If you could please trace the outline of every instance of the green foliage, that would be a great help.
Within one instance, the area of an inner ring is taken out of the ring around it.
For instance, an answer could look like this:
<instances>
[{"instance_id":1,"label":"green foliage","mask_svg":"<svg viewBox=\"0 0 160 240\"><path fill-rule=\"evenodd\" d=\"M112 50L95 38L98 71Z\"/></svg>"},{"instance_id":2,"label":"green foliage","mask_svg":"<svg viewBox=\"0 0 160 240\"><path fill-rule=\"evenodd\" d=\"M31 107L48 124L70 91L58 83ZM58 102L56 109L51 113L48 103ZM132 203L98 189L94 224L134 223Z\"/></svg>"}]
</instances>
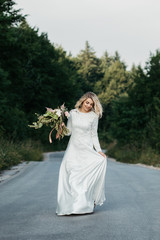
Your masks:
<instances>
[{"instance_id":1,"label":"green foliage","mask_svg":"<svg viewBox=\"0 0 160 240\"><path fill-rule=\"evenodd\" d=\"M43 159L43 147L40 141L34 141L30 139L28 139L22 142L16 143L18 144L17 148L18 152L20 155L22 160L25 161L42 161Z\"/></svg>"},{"instance_id":2,"label":"green foliage","mask_svg":"<svg viewBox=\"0 0 160 240\"><path fill-rule=\"evenodd\" d=\"M147 165L151 165L156 167L160 167L160 156L155 150L145 143L140 146L138 142L127 144L112 144L112 146L110 146L111 144L106 148L108 149L107 153L110 157L114 158L118 161L128 163L137 164L139 163Z\"/></svg>"},{"instance_id":3,"label":"green foliage","mask_svg":"<svg viewBox=\"0 0 160 240\"><path fill-rule=\"evenodd\" d=\"M30 127L37 129L41 128L43 125L48 126L50 126L52 129L49 135L50 137L49 136L50 143L52 143L51 134L54 129L57 131L56 138L57 140L57 138L61 139L62 138L69 133L69 129L66 126L64 122L65 118L67 118L67 116L64 116L67 114L69 118L69 115L68 110L63 104L59 109L59 107L56 109L47 108L46 114L40 115L36 113L35 112L36 116L37 114L38 120L31 125L27 125Z\"/></svg>"},{"instance_id":4,"label":"green foliage","mask_svg":"<svg viewBox=\"0 0 160 240\"><path fill-rule=\"evenodd\" d=\"M102 77L102 74L100 66L100 61L96 56L94 51L89 44L89 43L87 40L85 44L85 49L80 51L80 52L75 60L76 67L81 78L81 80L82 88L84 92L89 91L93 89L96 82L97 81Z\"/></svg>"},{"instance_id":5,"label":"green foliage","mask_svg":"<svg viewBox=\"0 0 160 240\"><path fill-rule=\"evenodd\" d=\"M124 63L119 60L115 60L117 61L111 61L109 65L108 65L107 61L106 63L108 67L106 68L103 79L102 79L96 83L95 88L96 89L98 90L99 94L99 98L101 99L102 103L106 105L112 102L112 100L120 96L126 95L127 90L133 80L130 77L129 71L128 73L124 64Z\"/></svg>"},{"instance_id":6,"label":"green foliage","mask_svg":"<svg viewBox=\"0 0 160 240\"><path fill-rule=\"evenodd\" d=\"M80 86L76 81L78 75L73 62L69 57L67 57L65 52L61 47L56 48L49 41L46 33L39 34L37 29L30 27L25 20L25 17L21 16L18 11L13 10L14 2L10 1L2 1L1 10L2 15L6 24L0 24L0 31L3 30L3 35L0 41L0 79L1 77L0 86L0 124L5 130L6 136L10 139L14 140L17 139L21 140L30 137L37 139L37 135L27 127L29 123L35 120L34 112L42 113L47 105L48 106L55 107L65 101L70 109L74 104L77 94L78 93L74 90ZM46 137L46 142L49 140Z\"/></svg>"},{"instance_id":7,"label":"green foliage","mask_svg":"<svg viewBox=\"0 0 160 240\"><path fill-rule=\"evenodd\" d=\"M139 163L140 161L140 157L141 149L136 145L138 145L137 143L131 144L121 144L117 143L119 144L114 144L112 147L108 146L108 150L107 153L110 157L114 158L118 161L128 163Z\"/></svg>"},{"instance_id":8,"label":"green foliage","mask_svg":"<svg viewBox=\"0 0 160 240\"><path fill-rule=\"evenodd\" d=\"M110 124L110 127L108 131L111 139L116 139L118 142L117 149L119 149L114 151L121 156L124 154L118 152L127 151L127 144L131 145L136 142L139 149L141 149L141 155L139 155L139 159L143 160L143 162L152 162L155 160L144 160L144 155L148 159L147 155L145 155L144 149L146 150L148 148L143 148L144 143L151 149L153 149L149 151L149 157L155 156L157 165L160 158L158 154L160 151L160 129L159 125L160 119L160 52L157 50L154 56L152 53L149 60L146 64L145 71L139 66L135 72L134 68L134 84L128 90L128 96L119 98L112 101L111 108L112 110L108 120ZM123 145L123 147L119 147L119 144ZM129 152L133 152L130 149Z\"/></svg>"},{"instance_id":9,"label":"green foliage","mask_svg":"<svg viewBox=\"0 0 160 240\"><path fill-rule=\"evenodd\" d=\"M101 58L96 57L95 52L86 40L85 49L81 50L77 57L72 57L71 54L67 55L63 48L50 42L46 33L39 34L39 30L29 26L20 10L14 10L15 3L11 0L0 0L0 95L0 136L14 142L29 139L39 140L46 149L52 147L48 145L48 136L49 128L41 129L34 131L28 127L29 123L36 121L35 111L41 115L46 107L50 107L54 108L62 103L66 104L68 109L73 108L76 100L86 91L94 91L98 95L103 107L103 117L99 123L100 140L104 145L107 143L117 141L116 159L127 159L127 155L129 159L149 159L143 150L143 145L146 144L150 150L148 155L158 159L158 155L160 147L160 129L159 125L160 119L160 52L158 49L155 54L151 54L144 69L140 66L132 66L131 70L127 72L126 64L122 61L118 52L109 57L107 50ZM9 166L10 162L20 161L22 154L18 150L11 146L12 151L8 152L4 148L1 152L0 166ZM65 146L67 141L64 138L62 143L55 141L53 148L55 150ZM35 157L40 155L33 150ZM26 151L24 155L30 159ZM8 159L12 159L7 163Z\"/></svg>"},{"instance_id":10,"label":"green foliage","mask_svg":"<svg viewBox=\"0 0 160 240\"><path fill-rule=\"evenodd\" d=\"M154 148L160 153L160 99L156 97L153 98L154 113L156 113L152 116L151 117L146 127L147 130L146 130L148 134L147 134L149 139L150 145Z\"/></svg>"},{"instance_id":11,"label":"green foliage","mask_svg":"<svg viewBox=\"0 0 160 240\"><path fill-rule=\"evenodd\" d=\"M129 98L133 105L138 109L143 108L144 112L143 116L141 116L141 119L143 119L143 128L146 132L146 136L147 142L149 142L153 148L157 149L158 150L160 145L159 130L159 126L158 122L160 118L160 84L160 52L158 49L155 54L150 54L150 59L146 62L145 71L144 73L140 67L136 78L135 79L135 84L133 88L129 91Z\"/></svg>"},{"instance_id":12,"label":"green foliage","mask_svg":"<svg viewBox=\"0 0 160 240\"><path fill-rule=\"evenodd\" d=\"M100 122L100 128L103 133L102 139L108 142L113 141L114 136L112 136L111 132L117 132L118 130L118 126L116 126L116 122L112 128L110 132L110 126L113 120L115 112L113 105L113 102L121 97L125 97L124 98L128 96L127 91L129 89L133 82L133 78L131 72L127 71L125 63L122 62L118 53L119 52L115 52L115 56L109 56L107 52L106 51L103 57L102 55L101 61L101 65L102 71L104 74L103 78L96 82L94 89L94 90L98 95L99 98L102 104L104 112L102 120ZM119 134L120 136L120 131Z\"/></svg>"},{"instance_id":13,"label":"green foliage","mask_svg":"<svg viewBox=\"0 0 160 240\"><path fill-rule=\"evenodd\" d=\"M135 141L139 141L143 140L144 136L144 129L143 127L148 118L146 114L145 115L145 110L142 106L138 108L132 104L133 103L128 100L128 97L122 97L112 102L112 113L108 118L109 123L110 121L110 126L109 133L112 137L112 139L116 139L120 142L124 144L128 143L129 142L131 143Z\"/></svg>"},{"instance_id":14,"label":"green foliage","mask_svg":"<svg viewBox=\"0 0 160 240\"><path fill-rule=\"evenodd\" d=\"M43 155L42 154L43 150L41 145L39 142L35 142L31 140L29 140L21 142L20 141L18 142L9 141L4 138L0 138L0 170L8 169L13 166L18 164L24 161L40 161L43 159Z\"/></svg>"},{"instance_id":15,"label":"green foliage","mask_svg":"<svg viewBox=\"0 0 160 240\"><path fill-rule=\"evenodd\" d=\"M1 22L0 26L1 28L5 28L9 26L17 24L23 19L24 19L24 15L23 17L20 13L19 14L20 10L16 10L12 7L16 4L15 3L13 0L0 0L0 24Z\"/></svg>"}]
</instances>

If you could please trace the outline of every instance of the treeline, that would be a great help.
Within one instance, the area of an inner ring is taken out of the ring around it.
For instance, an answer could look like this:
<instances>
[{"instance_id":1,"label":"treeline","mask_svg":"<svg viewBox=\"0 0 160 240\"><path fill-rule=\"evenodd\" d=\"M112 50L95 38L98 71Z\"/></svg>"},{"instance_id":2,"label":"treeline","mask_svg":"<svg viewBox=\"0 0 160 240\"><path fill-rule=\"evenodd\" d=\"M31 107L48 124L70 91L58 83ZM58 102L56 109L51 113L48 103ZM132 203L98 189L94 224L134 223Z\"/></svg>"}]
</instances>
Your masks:
<instances>
[{"instance_id":1,"label":"treeline","mask_svg":"<svg viewBox=\"0 0 160 240\"><path fill-rule=\"evenodd\" d=\"M150 54L150 57L143 70L140 65L132 72L132 76L134 80L130 85L127 90L127 94L114 99L109 106L110 112L106 121L108 124L108 131L107 135L108 139L114 140L110 146L110 153L117 159L121 161L131 162L137 163L139 162L147 164L156 166L160 166L160 97L160 52L158 49L155 54Z\"/></svg>"},{"instance_id":2,"label":"treeline","mask_svg":"<svg viewBox=\"0 0 160 240\"><path fill-rule=\"evenodd\" d=\"M43 142L48 141L45 129L35 132L27 126L36 119L35 112L40 113L44 113L46 107L55 107L65 102L69 109L73 104L77 94L81 95L79 84L77 81L77 75L78 75L72 60L67 57L65 52L61 47L56 48L49 40L46 33L39 34L38 29L32 28L27 24L24 16L20 15L19 11L13 10L14 2L10 0L2 0L0 8L0 77L1 81L0 82L0 121L1 131L8 139L15 140L23 140L29 137L35 139L41 139Z\"/></svg>"},{"instance_id":3,"label":"treeline","mask_svg":"<svg viewBox=\"0 0 160 240\"><path fill-rule=\"evenodd\" d=\"M36 120L35 113L44 113L47 107L57 107L64 103L69 109L73 108L78 98L87 91L93 91L99 96L104 110L103 118L99 122L99 134L102 146L107 148L109 154L119 160L124 161L136 162L143 158L145 162L151 164L152 159L145 161L145 150L149 157L156 159L154 164L158 164L160 139L159 138L160 131L158 123L160 116L159 100L160 88L160 53L157 49L156 53L151 55L144 69L140 66L135 66L129 71L117 52L111 57L106 51L102 57L98 58L88 42L86 41L84 49L75 57L66 53L62 47L57 47L50 42L46 33L39 33L39 30L27 24L26 17L21 14L19 10L14 9L15 2L11 0L0 0L0 107L0 137L12 142L23 142L31 139L41 145L42 151L60 149L65 149L67 142L67 137L60 141L56 140L49 147L48 134L50 129L44 128L37 130L30 129L27 125Z\"/></svg>"}]
</instances>

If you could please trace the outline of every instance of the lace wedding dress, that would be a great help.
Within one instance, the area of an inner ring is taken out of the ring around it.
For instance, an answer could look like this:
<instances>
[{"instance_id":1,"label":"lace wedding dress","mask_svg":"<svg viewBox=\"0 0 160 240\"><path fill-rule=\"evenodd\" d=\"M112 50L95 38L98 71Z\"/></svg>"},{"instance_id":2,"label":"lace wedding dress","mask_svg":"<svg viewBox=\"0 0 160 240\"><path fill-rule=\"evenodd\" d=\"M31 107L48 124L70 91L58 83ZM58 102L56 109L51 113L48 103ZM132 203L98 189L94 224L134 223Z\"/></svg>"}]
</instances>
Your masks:
<instances>
[{"instance_id":1,"label":"lace wedding dress","mask_svg":"<svg viewBox=\"0 0 160 240\"><path fill-rule=\"evenodd\" d=\"M102 205L105 200L105 179L107 163L107 158L97 152L102 151L100 146L97 132L98 124L98 116L95 112L91 111L87 113L82 112L77 109L72 109L70 112L70 116L67 122L67 126L70 131L68 135L70 138L65 152L62 161L59 172L58 186L57 201L57 207L56 211L57 215L61 215L80 214L93 212L94 208L94 201L96 205Z\"/></svg>"}]
</instances>

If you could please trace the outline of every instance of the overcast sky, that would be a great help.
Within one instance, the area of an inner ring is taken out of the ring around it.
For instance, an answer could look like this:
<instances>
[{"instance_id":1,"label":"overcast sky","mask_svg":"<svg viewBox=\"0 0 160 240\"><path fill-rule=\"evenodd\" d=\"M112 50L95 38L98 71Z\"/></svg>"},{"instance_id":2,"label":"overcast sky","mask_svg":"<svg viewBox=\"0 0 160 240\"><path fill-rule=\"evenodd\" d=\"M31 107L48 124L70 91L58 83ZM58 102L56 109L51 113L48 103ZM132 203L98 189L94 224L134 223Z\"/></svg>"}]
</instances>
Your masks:
<instances>
[{"instance_id":1,"label":"overcast sky","mask_svg":"<svg viewBox=\"0 0 160 240\"><path fill-rule=\"evenodd\" d=\"M133 63L143 65L149 58L150 52L155 53L155 50L160 48L160 0L44 0L14 0L17 4L16 8L23 8L22 13L30 15L26 18L31 27L38 27L40 32L46 32L51 42L62 46L67 53L71 52L73 56L77 55L82 48L83 50L87 39L95 51L98 57L102 56L106 50L112 56L117 49L120 55L122 60L125 61L129 70Z\"/></svg>"}]
</instances>

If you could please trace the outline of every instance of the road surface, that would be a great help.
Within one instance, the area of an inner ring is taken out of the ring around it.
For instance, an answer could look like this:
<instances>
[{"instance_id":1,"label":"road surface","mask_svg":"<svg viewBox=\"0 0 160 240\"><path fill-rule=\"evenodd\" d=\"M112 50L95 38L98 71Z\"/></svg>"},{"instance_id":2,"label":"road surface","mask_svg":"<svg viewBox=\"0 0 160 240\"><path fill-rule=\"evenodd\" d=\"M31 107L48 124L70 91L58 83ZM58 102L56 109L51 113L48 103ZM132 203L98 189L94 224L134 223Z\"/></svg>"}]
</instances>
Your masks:
<instances>
[{"instance_id":1,"label":"road surface","mask_svg":"<svg viewBox=\"0 0 160 240\"><path fill-rule=\"evenodd\" d=\"M0 183L0 240L100 240L160 240L160 171L135 165L121 163L109 160L108 163L106 177L106 200L102 206L97 206L93 214L62 216L57 216L55 212L56 208L57 187L58 179L58 173L60 165L64 152L49 153L43 162L33 162L22 172L13 178L6 182Z\"/></svg>"}]
</instances>

